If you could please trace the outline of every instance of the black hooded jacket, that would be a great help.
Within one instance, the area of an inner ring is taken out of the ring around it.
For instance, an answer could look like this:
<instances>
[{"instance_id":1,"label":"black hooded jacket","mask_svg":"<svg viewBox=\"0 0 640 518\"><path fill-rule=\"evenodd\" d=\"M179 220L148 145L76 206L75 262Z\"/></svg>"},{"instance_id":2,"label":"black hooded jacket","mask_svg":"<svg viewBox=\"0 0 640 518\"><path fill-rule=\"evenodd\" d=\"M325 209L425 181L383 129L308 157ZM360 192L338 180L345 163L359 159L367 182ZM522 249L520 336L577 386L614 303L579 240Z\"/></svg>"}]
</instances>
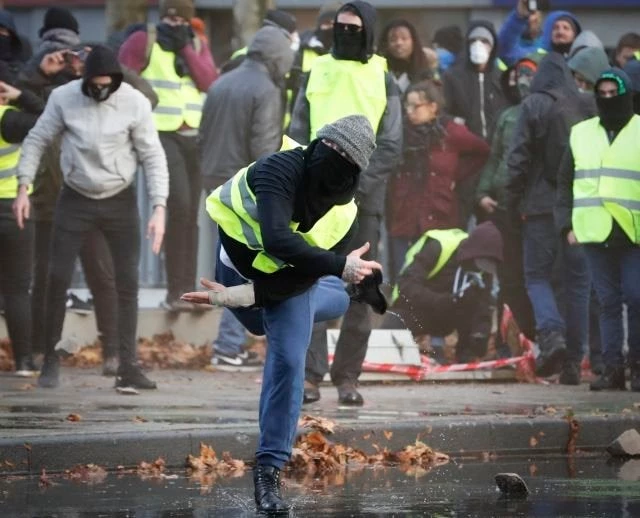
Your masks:
<instances>
[{"instance_id":1,"label":"black hooded jacket","mask_svg":"<svg viewBox=\"0 0 640 518\"><path fill-rule=\"evenodd\" d=\"M21 68L24 64L23 42L17 32L13 18L10 13L4 10L0 9L0 26L8 30L10 34L10 49L5 49L5 55L0 56L0 60L6 65L6 72L8 75L5 80L11 84L15 85Z\"/></svg>"},{"instance_id":2,"label":"black hooded jacket","mask_svg":"<svg viewBox=\"0 0 640 518\"><path fill-rule=\"evenodd\" d=\"M448 70L443 77L443 86L447 111L451 116L463 118L468 128L477 135L491 141L499 115L509 104L504 95L500 81L501 71L496 67L497 49L497 36L493 25L486 21L471 22L468 28L464 47L455 65ZM473 29L480 26L484 27L493 34L495 43L490 55L485 72L481 75L471 61L469 55L468 36Z\"/></svg>"},{"instance_id":3,"label":"black hooded jacket","mask_svg":"<svg viewBox=\"0 0 640 518\"><path fill-rule=\"evenodd\" d=\"M570 129L572 125L593 115L593 103L581 95L563 56L557 53L550 53L543 59L531 84L531 94L523 101L520 114L508 160L507 205L512 214L518 213L522 216L549 215L553 213L558 169L568 143Z\"/></svg>"}]
</instances>

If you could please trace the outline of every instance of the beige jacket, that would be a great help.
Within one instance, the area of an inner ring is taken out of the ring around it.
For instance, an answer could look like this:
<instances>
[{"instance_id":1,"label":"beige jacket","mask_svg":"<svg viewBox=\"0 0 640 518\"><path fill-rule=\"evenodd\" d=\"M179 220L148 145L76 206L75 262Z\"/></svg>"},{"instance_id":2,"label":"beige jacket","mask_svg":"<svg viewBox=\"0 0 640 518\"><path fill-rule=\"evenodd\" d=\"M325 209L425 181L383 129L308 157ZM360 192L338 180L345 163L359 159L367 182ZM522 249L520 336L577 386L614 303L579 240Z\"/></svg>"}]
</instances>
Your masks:
<instances>
[{"instance_id":1,"label":"beige jacket","mask_svg":"<svg viewBox=\"0 0 640 518\"><path fill-rule=\"evenodd\" d=\"M32 183L44 152L57 136L61 136L61 166L65 184L86 197L100 199L112 197L127 188L134 180L139 161L144 166L149 195L153 206L166 204L169 187L167 160L154 125L149 100L125 82L105 102L98 102L84 95L81 90L82 80L76 80L59 87L51 93L44 112L23 142L22 153L18 169L18 177L20 185Z\"/></svg>"}]
</instances>

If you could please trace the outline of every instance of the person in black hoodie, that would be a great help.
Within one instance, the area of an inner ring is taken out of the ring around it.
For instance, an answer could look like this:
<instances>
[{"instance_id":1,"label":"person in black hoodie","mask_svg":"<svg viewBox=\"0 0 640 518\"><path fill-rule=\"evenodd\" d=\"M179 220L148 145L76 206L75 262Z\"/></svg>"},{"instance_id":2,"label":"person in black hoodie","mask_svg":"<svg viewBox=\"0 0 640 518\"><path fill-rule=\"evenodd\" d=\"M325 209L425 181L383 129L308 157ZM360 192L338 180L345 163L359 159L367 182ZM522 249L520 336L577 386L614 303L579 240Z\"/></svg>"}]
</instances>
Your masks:
<instances>
[{"instance_id":1,"label":"person in black hoodie","mask_svg":"<svg viewBox=\"0 0 640 518\"><path fill-rule=\"evenodd\" d=\"M24 53L23 42L17 32L13 17L7 10L0 10L0 61L6 65L5 78L10 84L16 84L17 78L20 71L24 64Z\"/></svg>"},{"instance_id":2,"label":"person in black hoodie","mask_svg":"<svg viewBox=\"0 0 640 518\"><path fill-rule=\"evenodd\" d=\"M366 261L360 258L368 249L368 243L345 256L356 225L357 208L354 199L362 170L366 170L371 154L376 147L374 130L364 116L352 115L323 126L306 150L300 147L270 155L243 169L208 197L206 209L219 226L220 237L216 265L216 279L220 284L202 280L209 291L186 293L181 299L196 303L208 303L230 307L235 316L254 334L266 334L268 344L260 401L260 435L254 479L256 504L260 512L282 512L289 509L279 493L279 473L290 457L302 402L306 350L310 340L313 322L338 318L347 310L349 299L341 281L358 284L377 271L381 280L381 266L374 261Z\"/></svg>"},{"instance_id":3,"label":"person in black hoodie","mask_svg":"<svg viewBox=\"0 0 640 518\"><path fill-rule=\"evenodd\" d=\"M528 294L533 307L540 353L536 360L537 375L548 376L561 371L560 383L574 385L580 383L580 364L587 340L590 279L582 247L569 247L565 240L560 240L554 229L553 212L556 193L558 168L568 142L569 130L578 114L560 113L569 105L579 106L581 99L575 82L563 56L555 52L549 54L543 59L531 84L531 93L523 102L508 161L507 206L509 221L516 225L522 224L525 279ZM559 294L552 286L552 273L558 257L561 286L566 302L564 312L560 306Z\"/></svg>"},{"instance_id":4,"label":"person in black hoodie","mask_svg":"<svg viewBox=\"0 0 640 518\"><path fill-rule=\"evenodd\" d=\"M376 11L368 2L354 1L342 6L336 16L334 26L334 40L331 54L316 58L300 89L293 112L289 135L300 143L308 143L315 138L317 130L324 124L332 122L349 113L365 115L376 132L377 147L366 170L362 172L357 192L359 225L353 244L359 246L370 243L368 258L376 259L386 195L386 180L401 158L402 142L402 111L398 89L387 69L386 61L374 53L374 32ZM363 405L363 399L356 387L366 353L370 328L369 308L360 304L352 304L343 321L330 376L338 391L340 404ZM309 350L307 380L310 397L305 397L306 402L319 398L318 382L327 373L326 330L317 325Z\"/></svg>"}]
</instances>

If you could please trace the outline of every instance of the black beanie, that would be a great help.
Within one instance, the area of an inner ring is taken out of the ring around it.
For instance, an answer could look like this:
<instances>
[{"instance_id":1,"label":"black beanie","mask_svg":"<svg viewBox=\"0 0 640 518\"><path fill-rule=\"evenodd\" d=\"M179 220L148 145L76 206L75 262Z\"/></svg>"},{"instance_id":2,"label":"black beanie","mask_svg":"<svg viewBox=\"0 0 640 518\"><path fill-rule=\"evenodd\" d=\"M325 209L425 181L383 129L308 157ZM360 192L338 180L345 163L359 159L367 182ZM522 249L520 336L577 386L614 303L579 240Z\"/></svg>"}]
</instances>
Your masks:
<instances>
[{"instance_id":1,"label":"black beanie","mask_svg":"<svg viewBox=\"0 0 640 518\"><path fill-rule=\"evenodd\" d=\"M77 20L69 10L65 8L55 7L51 7L46 12L44 18L43 26L39 31L40 38L47 31L51 29L67 29L79 34L79 26Z\"/></svg>"},{"instance_id":2,"label":"black beanie","mask_svg":"<svg viewBox=\"0 0 640 518\"><path fill-rule=\"evenodd\" d=\"M433 43L437 44L438 46L447 50L457 55L462 49L464 42L463 34L459 26L452 25L443 27L437 30L433 38Z\"/></svg>"},{"instance_id":3,"label":"black beanie","mask_svg":"<svg viewBox=\"0 0 640 518\"><path fill-rule=\"evenodd\" d=\"M282 28L291 34L296 31L297 23L296 17L282 10L267 10L264 20L272 23Z\"/></svg>"},{"instance_id":4,"label":"black beanie","mask_svg":"<svg viewBox=\"0 0 640 518\"><path fill-rule=\"evenodd\" d=\"M111 91L116 91L121 85L123 78L123 73L115 53L110 48L100 45L93 48L87 57L85 63L82 86L82 90L87 96L87 83L93 78L99 76L111 76L113 81Z\"/></svg>"}]
</instances>

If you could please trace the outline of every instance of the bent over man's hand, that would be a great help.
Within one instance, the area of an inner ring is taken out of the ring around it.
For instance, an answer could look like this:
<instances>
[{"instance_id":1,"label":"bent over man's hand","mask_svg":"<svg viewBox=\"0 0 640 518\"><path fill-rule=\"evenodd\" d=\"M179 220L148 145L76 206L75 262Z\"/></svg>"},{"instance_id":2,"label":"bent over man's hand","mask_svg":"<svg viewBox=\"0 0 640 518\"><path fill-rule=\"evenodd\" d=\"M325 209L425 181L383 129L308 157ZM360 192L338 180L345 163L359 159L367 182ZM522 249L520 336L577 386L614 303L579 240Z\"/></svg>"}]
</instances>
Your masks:
<instances>
[{"instance_id":1,"label":"bent over man's hand","mask_svg":"<svg viewBox=\"0 0 640 518\"><path fill-rule=\"evenodd\" d=\"M370 248L370 243L368 242L361 247L353 251L348 255L342 275L342 279L346 282L355 284L359 283L367 276L372 274L374 269L382 270L382 266L377 261L369 261L361 259L361 256L368 252Z\"/></svg>"},{"instance_id":2,"label":"bent over man's hand","mask_svg":"<svg viewBox=\"0 0 640 518\"><path fill-rule=\"evenodd\" d=\"M149 221L147 229L147 239L152 239L152 252L157 255L160 251L165 233L165 206L157 205L154 209L153 213Z\"/></svg>"}]
</instances>

